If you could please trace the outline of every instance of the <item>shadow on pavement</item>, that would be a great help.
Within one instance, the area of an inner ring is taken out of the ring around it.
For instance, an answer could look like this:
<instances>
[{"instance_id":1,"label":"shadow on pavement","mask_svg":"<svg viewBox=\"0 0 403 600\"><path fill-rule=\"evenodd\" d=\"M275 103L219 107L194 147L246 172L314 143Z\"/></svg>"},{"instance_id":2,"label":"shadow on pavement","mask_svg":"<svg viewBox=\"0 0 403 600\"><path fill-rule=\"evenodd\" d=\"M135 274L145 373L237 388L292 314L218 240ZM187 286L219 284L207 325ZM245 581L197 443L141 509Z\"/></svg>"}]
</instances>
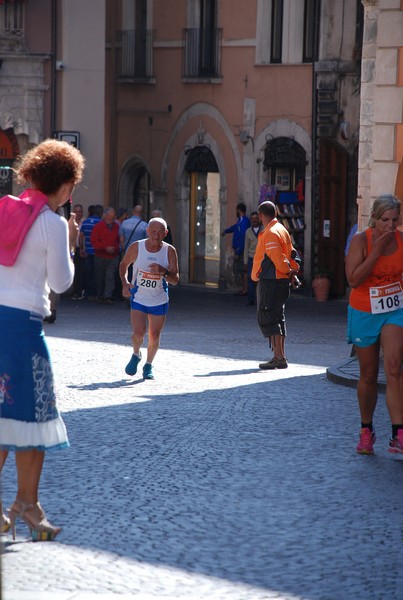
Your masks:
<instances>
[{"instance_id":1,"label":"shadow on pavement","mask_svg":"<svg viewBox=\"0 0 403 600\"><path fill-rule=\"evenodd\" d=\"M47 496L43 501L50 515L64 528L60 544L93 548L146 563L172 566L184 570L289 593L311 599L360 597L355 591L363 589L369 566L376 556L377 573L389 573L390 553L384 551L385 539L393 547L400 534L395 521L385 522L385 481L388 498L398 498L403 466L378 455L369 458L355 456L351 432L356 424L356 403L340 405L335 387L320 375L261 383L229 390L207 390L200 393L148 396L131 404L71 412L64 415L72 445L70 451L47 455L42 483ZM363 530L372 542L355 549ZM15 550L12 543L5 552ZM361 492L365 487L365 503Z\"/></svg>"},{"instance_id":2,"label":"shadow on pavement","mask_svg":"<svg viewBox=\"0 0 403 600\"><path fill-rule=\"evenodd\" d=\"M127 387L133 387L139 384L143 383L144 380L129 380L126 379L122 380L110 381L100 382L98 381L94 383L86 384L70 384L66 386L69 388L84 391L102 389L106 389L108 388L113 389Z\"/></svg>"},{"instance_id":3,"label":"shadow on pavement","mask_svg":"<svg viewBox=\"0 0 403 600\"><path fill-rule=\"evenodd\" d=\"M195 374L192 376L199 378L211 377L220 376L227 376L242 375L254 373L259 372L259 368L257 366L256 368L242 369L237 369L233 370L229 369L224 371L215 371L217 372L212 371L204 374Z\"/></svg>"}]
</instances>

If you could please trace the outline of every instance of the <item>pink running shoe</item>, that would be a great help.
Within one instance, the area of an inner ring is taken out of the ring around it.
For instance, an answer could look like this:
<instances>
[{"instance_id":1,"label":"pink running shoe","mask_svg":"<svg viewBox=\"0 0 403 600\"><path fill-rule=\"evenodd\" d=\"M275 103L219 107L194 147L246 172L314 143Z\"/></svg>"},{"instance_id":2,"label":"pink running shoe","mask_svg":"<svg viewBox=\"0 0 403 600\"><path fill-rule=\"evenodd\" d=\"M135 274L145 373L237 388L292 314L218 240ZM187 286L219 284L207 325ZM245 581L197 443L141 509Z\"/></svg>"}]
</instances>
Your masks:
<instances>
[{"instance_id":1,"label":"pink running shoe","mask_svg":"<svg viewBox=\"0 0 403 600\"><path fill-rule=\"evenodd\" d=\"M388 451L391 453L398 453L403 454L403 429L399 429L397 435L390 439Z\"/></svg>"},{"instance_id":2,"label":"pink running shoe","mask_svg":"<svg viewBox=\"0 0 403 600\"><path fill-rule=\"evenodd\" d=\"M373 445L376 440L375 431L370 432L372 431L368 428L362 428L360 431L360 437L359 442L356 448L357 453L365 455L370 455L374 454L374 450Z\"/></svg>"}]
</instances>

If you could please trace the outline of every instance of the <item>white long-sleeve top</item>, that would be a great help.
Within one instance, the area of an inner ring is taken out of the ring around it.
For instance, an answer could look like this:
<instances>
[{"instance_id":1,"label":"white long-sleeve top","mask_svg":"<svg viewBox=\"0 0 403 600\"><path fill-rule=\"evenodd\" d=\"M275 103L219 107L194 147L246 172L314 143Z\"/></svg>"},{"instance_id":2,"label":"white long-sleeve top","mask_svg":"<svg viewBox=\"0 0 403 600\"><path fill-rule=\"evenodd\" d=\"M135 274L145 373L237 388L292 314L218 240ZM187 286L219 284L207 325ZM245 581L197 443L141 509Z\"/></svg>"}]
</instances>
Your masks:
<instances>
[{"instance_id":1,"label":"white long-sleeve top","mask_svg":"<svg viewBox=\"0 0 403 600\"><path fill-rule=\"evenodd\" d=\"M74 275L74 267L70 257L67 221L49 208L45 206L33 223L26 236L15 264L10 267L0 265L0 305L27 310L45 316L50 314L50 305L48 297L50 288L57 293L61 293L67 290L72 283Z\"/></svg>"}]
</instances>

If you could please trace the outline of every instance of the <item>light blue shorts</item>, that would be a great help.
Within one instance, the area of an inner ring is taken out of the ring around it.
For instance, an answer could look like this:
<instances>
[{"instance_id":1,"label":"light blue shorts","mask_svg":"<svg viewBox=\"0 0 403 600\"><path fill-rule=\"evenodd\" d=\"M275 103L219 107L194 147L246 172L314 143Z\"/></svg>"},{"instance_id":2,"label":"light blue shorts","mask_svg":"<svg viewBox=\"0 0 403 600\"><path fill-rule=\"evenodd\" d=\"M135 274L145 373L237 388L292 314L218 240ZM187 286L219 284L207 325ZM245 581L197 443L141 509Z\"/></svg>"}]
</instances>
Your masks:
<instances>
[{"instance_id":1,"label":"light blue shorts","mask_svg":"<svg viewBox=\"0 0 403 600\"><path fill-rule=\"evenodd\" d=\"M150 315L161 316L166 315L168 311L169 304L168 302L157 306L146 306L136 302L131 299L131 310L136 310Z\"/></svg>"},{"instance_id":2,"label":"light blue shorts","mask_svg":"<svg viewBox=\"0 0 403 600\"><path fill-rule=\"evenodd\" d=\"M379 341L382 329L386 325L391 324L403 327L403 308L383 314L374 314L357 310L349 306L348 311L347 338L348 343L352 343L356 346L361 347L367 347L373 345Z\"/></svg>"}]
</instances>

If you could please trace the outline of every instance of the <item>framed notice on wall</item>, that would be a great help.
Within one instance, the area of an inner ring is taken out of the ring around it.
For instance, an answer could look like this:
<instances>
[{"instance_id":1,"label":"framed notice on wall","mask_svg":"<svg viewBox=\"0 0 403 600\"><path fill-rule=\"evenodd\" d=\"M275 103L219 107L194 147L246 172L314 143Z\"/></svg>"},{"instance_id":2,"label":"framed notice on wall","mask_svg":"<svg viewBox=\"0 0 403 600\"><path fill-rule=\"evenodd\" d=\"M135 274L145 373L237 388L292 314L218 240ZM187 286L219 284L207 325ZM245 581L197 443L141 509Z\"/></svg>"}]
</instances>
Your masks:
<instances>
[{"instance_id":1,"label":"framed notice on wall","mask_svg":"<svg viewBox=\"0 0 403 600\"><path fill-rule=\"evenodd\" d=\"M275 184L276 188L280 191L286 191L290 190L290 169L286 168L276 168L275 175Z\"/></svg>"},{"instance_id":2,"label":"framed notice on wall","mask_svg":"<svg viewBox=\"0 0 403 600\"><path fill-rule=\"evenodd\" d=\"M54 132L54 138L59 140L64 141L72 145L78 149L80 149L80 134L79 132L69 131L56 131L58 132Z\"/></svg>"}]
</instances>

